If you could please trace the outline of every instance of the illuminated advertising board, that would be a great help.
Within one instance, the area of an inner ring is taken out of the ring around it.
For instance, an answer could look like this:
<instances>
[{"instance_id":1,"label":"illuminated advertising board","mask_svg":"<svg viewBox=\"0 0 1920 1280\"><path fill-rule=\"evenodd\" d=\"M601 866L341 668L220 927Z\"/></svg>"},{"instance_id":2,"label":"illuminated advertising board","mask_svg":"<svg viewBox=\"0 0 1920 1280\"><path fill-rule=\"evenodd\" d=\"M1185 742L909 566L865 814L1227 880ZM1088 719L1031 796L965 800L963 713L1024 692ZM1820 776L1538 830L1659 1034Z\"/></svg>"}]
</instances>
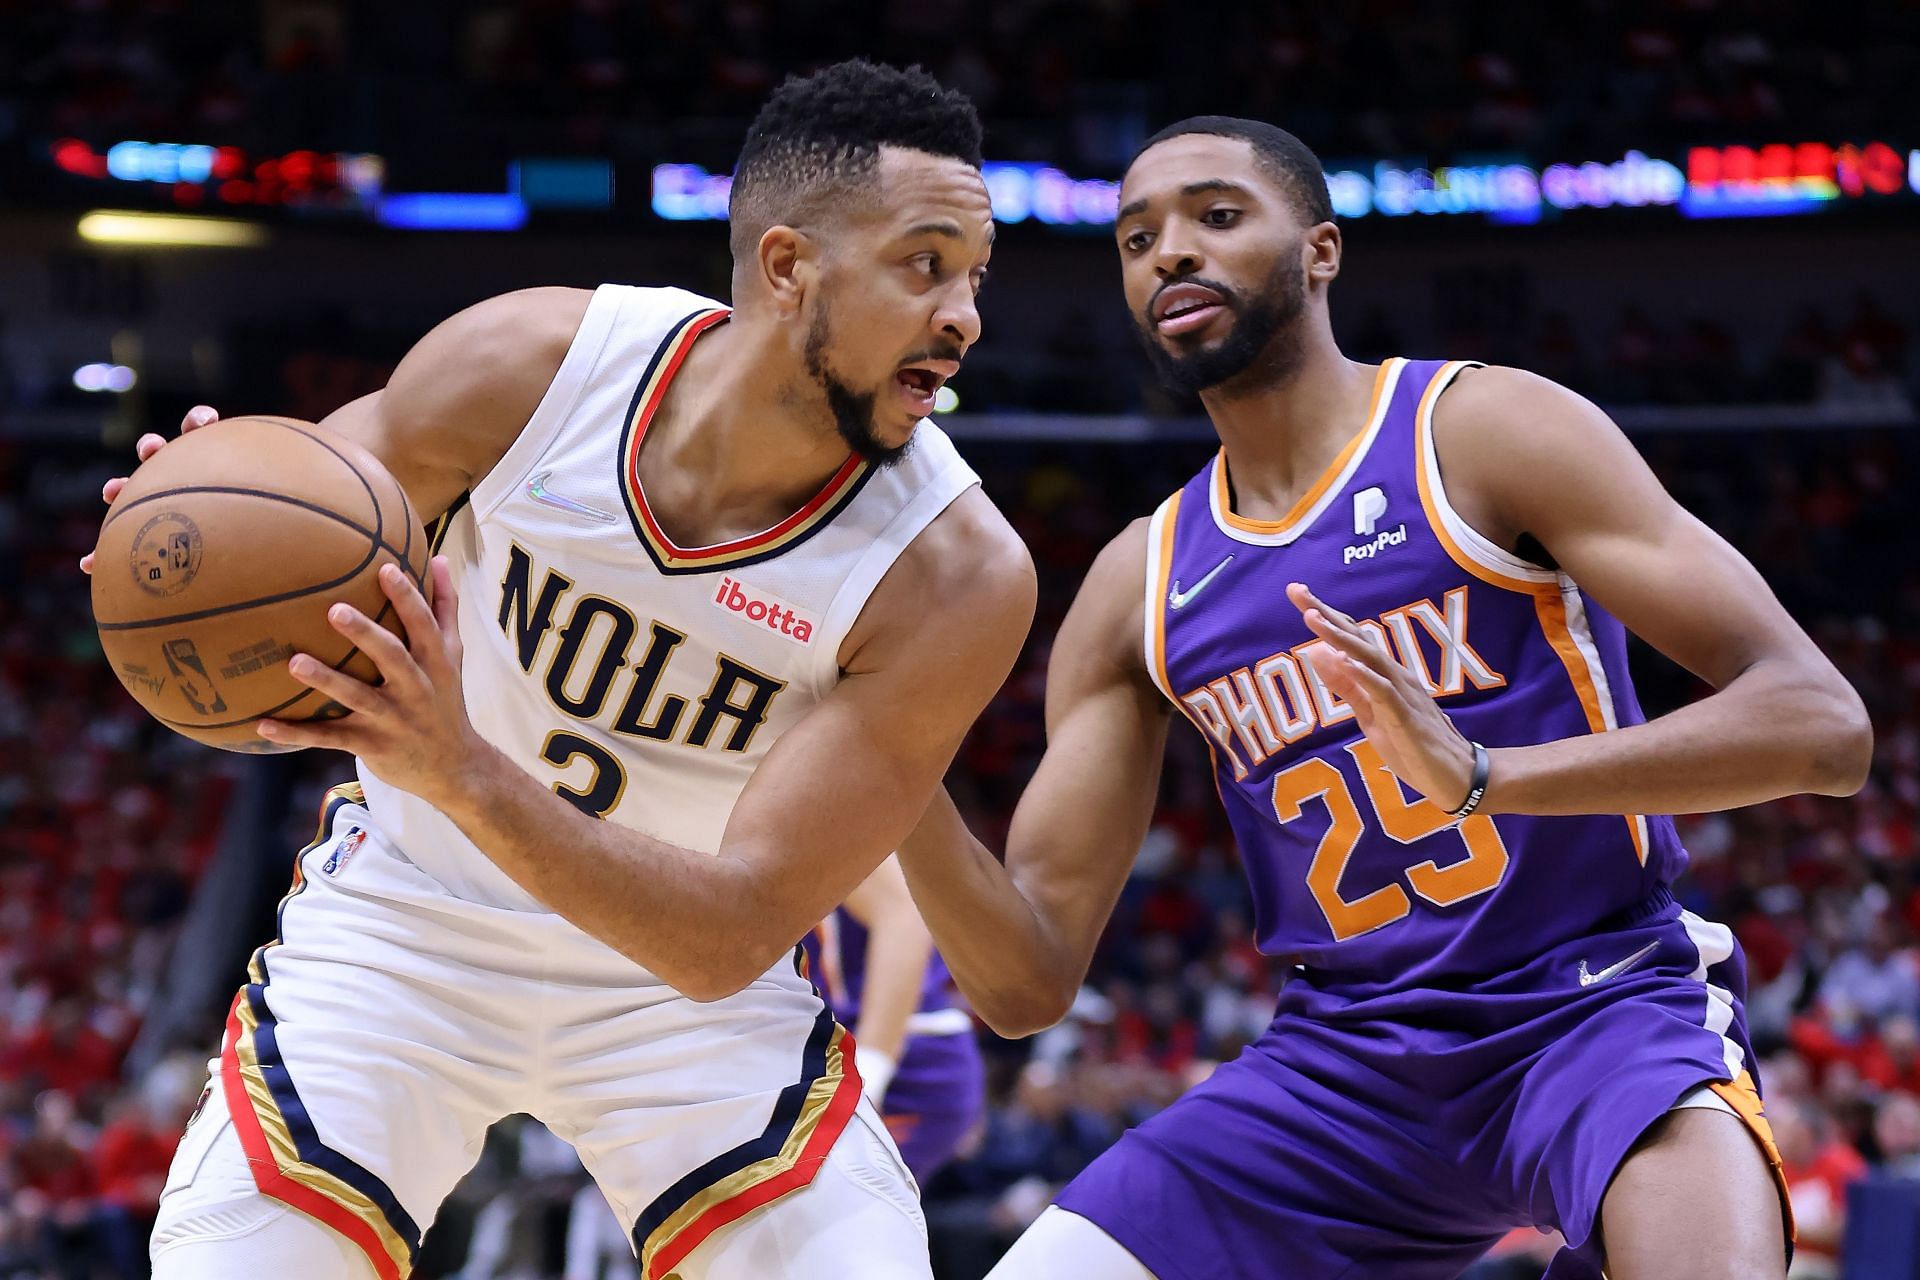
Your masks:
<instances>
[{"instance_id":1,"label":"illuminated advertising board","mask_svg":"<svg viewBox=\"0 0 1920 1280\"><path fill-rule=\"evenodd\" d=\"M1531 224L1576 211L1665 208L1691 219L1796 215L1920 194L1920 149L1903 151L1883 142L1835 145L1816 143L1696 147L1675 161L1632 149L1617 158L1556 162L1542 166L1513 157L1432 167L1418 160L1332 161L1326 167L1332 208L1344 220L1474 216L1495 224ZM1117 208L1117 182L1075 177L1051 165L989 161L982 166L997 222L1093 228L1111 224ZM725 220L731 178L692 164L662 164L653 169L652 209L658 217L676 221Z\"/></svg>"},{"instance_id":2,"label":"illuminated advertising board","mask_svg":"<svg viewBox=\"0 0 1920 1280\"><path fill-rule=\"evenodd\" d=\"M54 141L49 150L54 166L73 176L107 182L149 184L169 188L177 204L191 206L205 203L250 206L325 205L353 208L371 207L381 194L386 164L380 156L362 153L330 153L302 150L271 156L254 155L238 147L126 140L101 149L75 138Z\"/></svg>"}]
</instances>

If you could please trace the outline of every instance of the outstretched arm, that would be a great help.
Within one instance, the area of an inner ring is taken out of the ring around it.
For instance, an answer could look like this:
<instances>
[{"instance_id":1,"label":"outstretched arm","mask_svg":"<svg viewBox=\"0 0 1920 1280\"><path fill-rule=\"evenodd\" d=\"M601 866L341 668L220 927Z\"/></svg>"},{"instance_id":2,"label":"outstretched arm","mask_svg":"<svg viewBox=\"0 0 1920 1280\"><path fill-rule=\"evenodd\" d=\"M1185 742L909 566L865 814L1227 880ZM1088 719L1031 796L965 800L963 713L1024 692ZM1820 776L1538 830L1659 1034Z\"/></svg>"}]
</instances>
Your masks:
<instances>
[{"instance_id":1,"label":"outstretched arm","mask_svg":"<svg viewBox=\"0 0 1920 1280\"><path fill-rule=\"evenodd\" d=\"M1147 830L1157 791L1171 709L1147 676L1142 635L1147 526L1143 520L1131 527L1102 552L1054 641L1047 693L1048 747L1014 814L1004 865L973 837L943 790L899 852L915 897L958 984L983 1019L1003 1036L1029 1035L1058 1021L1068 1010Z\"/></svg>"},{"instance_id":2,"label":"outstretched arm","mask_svg":"<svg viewBox=\"0 0 1920 1280\"><path fill-rule=\"evenodd\" d=\"M1849 795L1863 785L1871 757L1872 731L1859 696L1782 607L1752 564L1670 497L1634 448L1597 406L1545 379L1513 369L1469 370L1435 405L1435 443L1448 495L1467 522L1497 545L1513 549L1529 536L1563 572L1637 635L1713 687L1713 694L1640 726L1491 751L1491 776L1480 811L1540 814L1705 812L1753 804L1796 793ZM1430 696L1336 606L1297 583L1290 592L1312 629L1333 647L1312 657L1329 689L1353 705L1361 726L1397 776L1441 805L1456 806L1468 791L1472 750Z\"/></svg>"},{"instance_id":3,"label":"outstretched arm","mask_svg":"<svg viewBox=\"0 0 1920 1280\"><path fill-rule=\"evenodd\" d=\"M905 1047L910 1019L918 1009L934 947L931 933L916 907L897 859L890 856L849 895L842 908L868 931L859 1020L854 1029L860 1073L868 1092L877 1102L883 1095Z\"/></svg>"}]
</instances>

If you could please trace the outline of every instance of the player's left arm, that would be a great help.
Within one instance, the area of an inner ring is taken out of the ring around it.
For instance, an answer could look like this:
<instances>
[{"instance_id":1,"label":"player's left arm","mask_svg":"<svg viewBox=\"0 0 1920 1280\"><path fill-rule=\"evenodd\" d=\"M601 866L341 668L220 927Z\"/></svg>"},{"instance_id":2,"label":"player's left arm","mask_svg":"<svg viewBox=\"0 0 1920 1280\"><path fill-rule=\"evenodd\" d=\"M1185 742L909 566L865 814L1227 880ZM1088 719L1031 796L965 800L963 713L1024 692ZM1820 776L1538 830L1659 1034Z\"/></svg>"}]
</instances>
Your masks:
<instances>
[{"instance_id":1,"label":"player's left arm","mask_svg":"<svg viewBox=\"0 0 1920 1280\"><path fill-rule=\"evenodd\" d=\"M860 1074L872 1098L880 1100L905 1048L910 1020L919 1007L927 970L934 950L932 937L914 902L898 859L890 856L849 895L842 907L868 931L858 1025L854 1028Z\"/></svg>"},{"instance_id":2,"label":"player's left arm","mask_svg":"<svg viewBox=\"0 0 1920 1280\"><path fill-rule=\"evenodd\" d=\"M348 606L335 606L334 625L374 659L385 681L371 686L296 656L294 676L342 703L352 714L326 724L268 722L262 734L287 745L335 747L359 755L381 778L434 804L533 897L695 999L719 999L750 984L863 881L915 826L971 724L1003 682L1025 638L1034 610L1035 579L1026 548L978 489L963 494L908 547L875 590L840 655L844 678L770 748L735 804L718 852L710 856L587 816L479 737L464 713L452 580L442 558L433 564L435 599L430 607L403 574L383 572L381 581L408 633L403 643Z\"/></svg>"},{"instance_id":3,"label":"player's left arm","mask_svg":"<svg viewBox=\"0 0 1920 1280\"><path fill-rule=\"evenodd\" d=\"M1864 783L1872 756L1872 730L1858 695L1785 610L1749 561L1669 496L1631 443L1598 407L1549 380L1512 368L1466 370L1434 406L1434 441L1448 495L1467 522L1497 545L1518 552L1539 551L1634 633L1713 687L1714 693L1653 721L1615 731L1494 750L1482 812L1553 814L1703 812L1753 804L1795 793L1852 794ZM1444 806L1456 805L1467 795L1472 750L1431 697L1349 620L1298 584L1290 592L1312 628L1338 651L1315 663L1335 693L1353 703L1362 726L1401 779Z\"/></svg>"}]
</instances>

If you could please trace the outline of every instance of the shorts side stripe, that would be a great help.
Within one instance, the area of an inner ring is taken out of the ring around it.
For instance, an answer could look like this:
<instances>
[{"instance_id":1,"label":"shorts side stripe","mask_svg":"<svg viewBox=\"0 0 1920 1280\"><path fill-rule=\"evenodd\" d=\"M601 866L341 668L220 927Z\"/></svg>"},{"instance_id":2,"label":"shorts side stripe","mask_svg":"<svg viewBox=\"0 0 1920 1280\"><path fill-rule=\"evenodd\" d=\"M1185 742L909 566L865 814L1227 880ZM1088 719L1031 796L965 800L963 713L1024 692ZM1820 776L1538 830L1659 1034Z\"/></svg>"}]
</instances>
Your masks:
<instances>
[{"instance_id":1,"label":"shorts side stripe","mask_svg":"<svg viewBox=\"0 0 1920 1280\"><path fill-rule=\"evenodd\" d=\"M632 1232L645 1280L662 1280L715 1230L811 1182L853 1113L862 1088L853 1060L854 1040L822 1007L803 1052L801 1079L781 1092L766 1130L757 1138L717 1156L676 1182L642 1213Z\"/></svg>"},{"instance_id":2,"label":"shorts side stripe","mask_svg":"<svg viewBox=\"0 0 1920 1280\"><path fill-rule=\"evenodd\" d=\"M1763 1104L1751 1074L1743 1070L1732 1082L1708 1081L1708 1087L1730 1106L1747 1127L1767 1162L1781 1200L1781 1205L1789 1243L1797 1241L1797 1230L1792 1211L1790 1191L1782 1157L1775 1142L1770 1124L1765 1116Z\"/></svg>"},{"instance_id":3,"label":"shorts side stripe","mask_svg":"<svg viewBox=\"0 0 1920 1280\"><path fill-rule=\"evenodd\" d=\"M421 1232L380 1178L321 1142L278 1049L275 1019L267 1001L267 955L284 937L286 906L305 889L302 859L324 844L334 816L343 804L362 802L358 784L333 788L324 801L317 838L295 858L293 885L279 906L277 936L254 953L248 969L253 981L239 991L230 1013L222 1051L222 1085L257 1188L332 1228L364 1250L381 1280L405 1280L411 1269Z\"/></svg>"}]
</instances>

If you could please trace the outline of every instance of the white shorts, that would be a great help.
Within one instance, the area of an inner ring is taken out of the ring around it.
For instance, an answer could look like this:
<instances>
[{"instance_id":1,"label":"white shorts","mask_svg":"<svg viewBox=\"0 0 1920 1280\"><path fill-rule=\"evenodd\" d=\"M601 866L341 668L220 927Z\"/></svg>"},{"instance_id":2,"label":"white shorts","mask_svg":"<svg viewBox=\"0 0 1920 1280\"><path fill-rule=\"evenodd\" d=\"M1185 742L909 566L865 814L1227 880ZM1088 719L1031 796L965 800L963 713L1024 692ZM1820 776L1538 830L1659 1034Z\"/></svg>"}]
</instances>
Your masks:
<instances>
[{"instance_id":1,"label":"white shorts","mask_svg":"<svg viewBox=\"0 0 1920 1280\"><path fill-rule=\"evenodd\" d=\"M322 1221L361 1248L383 1280L401 1280L440 1204L477 1159L487 1128L509 1114L527 1112L573 1145L631 1235L648 1280L666 1276L721 1227L808 1185L863 1102L848 1038L798 969L782 964L726 1000L697 1004L556 915L496 908L457 899L382 839L352 785L329 793L317 842L299 855L293 889L280 906L278 937L255 953L228 1022L217 1078L258 1191ZM918 1194L890 1142L882 1138L909 1204Z\"/></svg>"}]
</instances>

